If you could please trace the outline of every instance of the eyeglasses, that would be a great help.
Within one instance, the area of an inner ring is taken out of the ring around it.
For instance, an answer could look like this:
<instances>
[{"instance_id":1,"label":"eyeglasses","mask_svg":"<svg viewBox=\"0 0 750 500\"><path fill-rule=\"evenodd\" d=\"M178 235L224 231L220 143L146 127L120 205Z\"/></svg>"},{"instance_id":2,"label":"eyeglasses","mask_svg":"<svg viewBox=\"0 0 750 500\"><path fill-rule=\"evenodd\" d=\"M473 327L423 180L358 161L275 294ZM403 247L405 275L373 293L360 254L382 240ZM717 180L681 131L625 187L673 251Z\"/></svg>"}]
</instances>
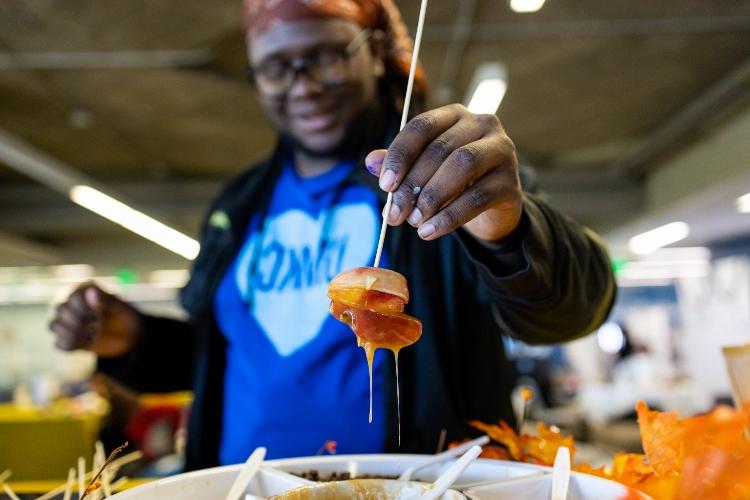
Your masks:
<instances>
[{"instance_id":1,"label":"eyeglasses","mask_svg":"<svg viewBox=\"0 0 750 500\"><path fill-rule=\"evenodd\" d=\"M324 86L334 86L345 82L350 78L348 61L368 40L373 32L367 28L358 33L350 43L343 47L322 47L312 52L294 60L286 60L279 58L272 58L255 67L249 67L248 74L251 82L255 83L260 91L270 97L283 97L289 90L299 74L303 73L312 80Z\"/></svg>"}]
</instances>

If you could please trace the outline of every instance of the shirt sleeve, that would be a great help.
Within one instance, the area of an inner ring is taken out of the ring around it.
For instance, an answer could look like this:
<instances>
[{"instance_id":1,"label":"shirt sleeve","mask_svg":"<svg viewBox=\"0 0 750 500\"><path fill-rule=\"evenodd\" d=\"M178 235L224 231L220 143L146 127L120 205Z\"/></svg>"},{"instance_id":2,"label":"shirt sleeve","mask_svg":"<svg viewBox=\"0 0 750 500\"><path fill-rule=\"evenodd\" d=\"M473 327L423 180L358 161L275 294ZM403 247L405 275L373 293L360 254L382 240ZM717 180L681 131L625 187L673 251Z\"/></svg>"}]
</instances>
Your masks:
<instances>
[{"instance_id":1,"label":"shirt sleeve","mask_svg":"<svg viewBox=\"0 0 750 500\"><path fill-rule=\"evenodd\" d=\"M194 333L190 324L174 319L143 315L142 320L142 332L134 349L125 355L114 358L97 358L97 370L111 377L132 389L141 392L170 392L190 389L192 385L192 376L194 364Z\"/></svg>"},{"instance_id":2,"label":"shirt sleeve","mask_svg":"<svg viewBox=\"0 0 750 500\"><path fill-rule=\"evenodd\" d=\"M472 265L473 279L480 281L479 293L487 298L493 310L495 319L503 331L528 343L555 343L583 336L593 331L605 320L614 302L616 288L609 257L603 240L595 233L561 214L533 195L524 194L522 221L508 243L496 248L486 247L461 230L456 236Z\"/></svg>"}]
</instances>

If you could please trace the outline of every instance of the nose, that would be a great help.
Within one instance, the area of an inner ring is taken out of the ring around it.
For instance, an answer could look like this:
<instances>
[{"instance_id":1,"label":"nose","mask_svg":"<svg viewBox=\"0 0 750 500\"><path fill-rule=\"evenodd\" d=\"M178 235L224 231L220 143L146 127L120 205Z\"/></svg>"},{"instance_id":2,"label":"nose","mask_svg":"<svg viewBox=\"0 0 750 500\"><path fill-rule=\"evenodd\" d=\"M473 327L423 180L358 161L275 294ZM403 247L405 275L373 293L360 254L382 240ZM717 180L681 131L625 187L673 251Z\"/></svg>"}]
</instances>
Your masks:
<instances>
[{"instance_id":1,"label":"nose","mask_svg":"<svg viewBox=\"0 0 750 500\"><path fill-rule=\"evenodd\" d=\"M311 78L306 68L302 67L303 68L296 68L292 77L292 82L288 92L289 98L300 98L309 97L313 95L318 95L322 93L324 89L323 85Z\"/></svg>"}]
</instances>

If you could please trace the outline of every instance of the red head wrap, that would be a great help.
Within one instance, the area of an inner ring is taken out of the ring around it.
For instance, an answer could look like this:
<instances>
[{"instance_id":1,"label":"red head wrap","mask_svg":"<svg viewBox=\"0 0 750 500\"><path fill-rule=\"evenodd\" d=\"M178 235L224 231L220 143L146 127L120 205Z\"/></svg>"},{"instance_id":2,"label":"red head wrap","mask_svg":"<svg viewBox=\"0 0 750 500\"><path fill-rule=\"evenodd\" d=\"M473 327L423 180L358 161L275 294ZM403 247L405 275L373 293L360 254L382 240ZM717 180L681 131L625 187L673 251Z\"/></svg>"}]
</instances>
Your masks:
<instances>
[{"instance_id":1,"label":"red head wrap","mask_svg":"<svg viewBox=\"0 0 750 500\"><path fill-rule=\"evenodd\" d=\"M243 14L245 27L248 38L262 32L275 22L327 18L340 18L352 21L364 28L381 31L385 34L387 55L385 63L388 71L404 81L404 90L410 67L413 47L411 38L399 12L392 0L244 0ZM426 81L422 67L418 65L416 69L414 87L415 93L424 95L426 88Z\"/></svg>"}]
</instances>

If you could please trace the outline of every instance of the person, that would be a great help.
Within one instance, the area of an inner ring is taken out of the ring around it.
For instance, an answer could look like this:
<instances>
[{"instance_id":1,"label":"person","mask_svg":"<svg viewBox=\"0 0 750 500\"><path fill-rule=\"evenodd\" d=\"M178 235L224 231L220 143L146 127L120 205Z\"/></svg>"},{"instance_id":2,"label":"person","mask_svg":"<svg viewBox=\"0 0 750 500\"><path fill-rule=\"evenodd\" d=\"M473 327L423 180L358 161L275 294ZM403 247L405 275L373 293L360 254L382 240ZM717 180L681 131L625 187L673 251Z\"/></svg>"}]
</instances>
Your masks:
<instances>
[{"instance_id":1,"label":"person","mask_svg":"<svg viewBox=\"0 0 750 500\"><path fill-rule=\"evenodd\" d=\"M336 441L338 452L434 452L443 430L450 442L470 435L469 419L514 421L509 399L512 382L501 335L511 335L530 343L555 343L591 333L608 314L616 291L607 253L600 239L522 188L514 145L496 115L475 115L457 103L422 112L426 86L421 68L416 74L414 115L401 133L399 123L411 53L411 41L392 0L247 0L244 5L250 72L260 105L280 138L272 156L230 180L209 210L201 235L201 248L181 297L189 322L150 316L90 283L80 288L58 307L51 324L59 349L88 349L98 355L98 370L136 390L153 392L191 389L195 395L188 426L187 469L242 462L256 446L267 446L270 457L314 455L325 442ZM412 297L405 311L423 321L423 338L399 354L400 423L397 418L394 359L379 351L374 363L374 423L368 424L368 374L364 356L348 327L327 314L326 284L340 271L373 263L386 192L394 192L382 265L406 276Z\"/></svg>"}]
</instances>

